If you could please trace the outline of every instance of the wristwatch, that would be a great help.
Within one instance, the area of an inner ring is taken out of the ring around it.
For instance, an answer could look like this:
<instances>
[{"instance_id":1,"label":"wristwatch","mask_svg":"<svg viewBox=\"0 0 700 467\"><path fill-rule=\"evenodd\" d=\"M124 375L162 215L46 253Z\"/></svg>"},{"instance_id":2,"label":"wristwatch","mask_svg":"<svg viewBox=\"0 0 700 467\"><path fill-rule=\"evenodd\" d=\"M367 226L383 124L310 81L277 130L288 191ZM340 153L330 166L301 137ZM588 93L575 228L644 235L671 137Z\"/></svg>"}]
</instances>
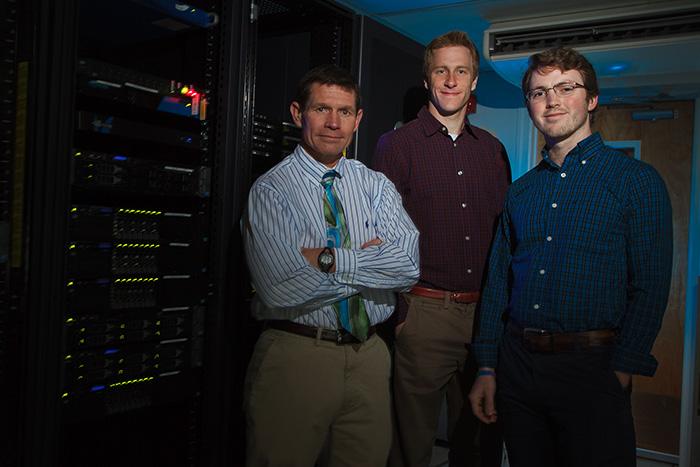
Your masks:
<instances>
[{"instance_id":1,"label":"wristwatch","mask_svg":"<svg viewBox=\"0 0 700 467\"><path fill-rule=\"evenodd\" d=\"M327 273L331 270L335 263L334 254L332 249L326 246L319 254L317 261L319 268L322 272Z\"/></svg>"}]
</instances>

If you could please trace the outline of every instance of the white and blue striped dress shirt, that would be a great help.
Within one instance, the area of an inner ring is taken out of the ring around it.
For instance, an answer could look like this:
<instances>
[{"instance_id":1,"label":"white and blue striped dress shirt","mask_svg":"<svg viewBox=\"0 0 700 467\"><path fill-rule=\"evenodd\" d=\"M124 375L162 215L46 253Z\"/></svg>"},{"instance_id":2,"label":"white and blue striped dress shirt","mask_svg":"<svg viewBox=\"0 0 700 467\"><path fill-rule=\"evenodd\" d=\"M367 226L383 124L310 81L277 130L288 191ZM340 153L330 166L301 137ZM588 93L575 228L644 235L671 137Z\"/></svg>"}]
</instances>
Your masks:
<instances>
[{"instance_id":1,"label":"white and blue striped dress shirt","mask_svg":"<svg viewBox=\"0 0 700 467\"><path fill-rule=\"evenodd\" d=\"M299 145L295 151L257 180L251 188L243 230L246 255L256 293L252 309L253 316L259 319L286 319L310 326L335 329L339 326L332 303L359 293L364 300L371 325L382 322L392 313L395 305L395 292L409 289L419 278L418 231L403 207L401 199L393 184L382 174L369 169L359 161L342 158L334 169L342 176L334 182L336 194L343 206L352 243L352 249L335 249L336 273L329 274L312 267L301 254L301 248L318 248L326 245L326 225L323 212L323 190L321 179L328 168L311 157ZM375 238L382 239L381 245L360 249L362 244Z\"/></svg>"}]
</instances>

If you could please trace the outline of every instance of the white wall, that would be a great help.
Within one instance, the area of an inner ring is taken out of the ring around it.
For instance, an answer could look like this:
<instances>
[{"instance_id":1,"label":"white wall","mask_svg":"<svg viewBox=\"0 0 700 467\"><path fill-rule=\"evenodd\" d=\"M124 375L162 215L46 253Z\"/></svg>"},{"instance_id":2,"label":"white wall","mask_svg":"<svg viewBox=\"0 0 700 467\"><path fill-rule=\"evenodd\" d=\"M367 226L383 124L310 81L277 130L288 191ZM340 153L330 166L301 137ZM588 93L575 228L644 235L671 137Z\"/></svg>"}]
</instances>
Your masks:
<instances>
[{"instance_id":1,"label":"white wall","mask_svg":"<svg viewBox=\"0 0 700 467\"><path fill-rule=\"evenodd\" d=\"M477 112L469 116L470 123L488 131L498 138L505 145L510 161L513 180L517 179L533 166L536 159L536 151L537 133L531 121L525 108L492 108L477 104Z\"/></svg>"}]
</instances>

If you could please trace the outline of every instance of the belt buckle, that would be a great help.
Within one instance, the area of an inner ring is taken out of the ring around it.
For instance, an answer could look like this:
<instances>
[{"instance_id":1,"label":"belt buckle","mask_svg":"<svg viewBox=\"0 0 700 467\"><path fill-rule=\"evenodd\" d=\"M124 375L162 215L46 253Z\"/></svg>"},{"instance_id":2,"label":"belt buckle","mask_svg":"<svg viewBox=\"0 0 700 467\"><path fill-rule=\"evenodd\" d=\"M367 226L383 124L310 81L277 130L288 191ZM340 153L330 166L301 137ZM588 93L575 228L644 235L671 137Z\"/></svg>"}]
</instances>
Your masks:
<instances>
[{"instance_id":1,"label":"belt buckle","mask_svg":"<svg viewBox=\"0 0 700 467\"><path fill-rule=\"evenodd\" d=\"M457 302L459 293L455 292L450 292L449 295L450 300L454 302Z\"/></svg>"}]
</instances>

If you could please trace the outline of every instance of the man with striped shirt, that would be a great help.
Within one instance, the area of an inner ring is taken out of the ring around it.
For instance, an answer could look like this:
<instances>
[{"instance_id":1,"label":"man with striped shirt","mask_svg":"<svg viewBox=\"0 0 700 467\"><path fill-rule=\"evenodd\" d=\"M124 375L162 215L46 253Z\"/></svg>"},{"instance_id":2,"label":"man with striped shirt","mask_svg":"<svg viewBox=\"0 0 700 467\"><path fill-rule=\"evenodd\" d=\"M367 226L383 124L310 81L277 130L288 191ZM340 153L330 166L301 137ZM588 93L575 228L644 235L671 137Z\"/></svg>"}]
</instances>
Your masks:
<instances>
[{"instance_id":1,"label":"man with striped shirt","mask_svg":"<svg viewBox=\"0 0 700 467\"><path fill-rule=\"evenodd\" d=\"M390 357L384 342L374 333L375 325L387 319L394 309L394 292L409 289L418 279L418 232L402 206L401 199L393 185L385 176L342 156L362 118L357 85L347 72L330 64L313 69L301 79L296 100L289 107L295 123L302 127L302 141L295 151L257 180L251 189L244 226L244 239L247 259L256 293L252 307L253 316L266 322L266 329L258 340L248 370L244 402L247 422L247 466L314 466L324 448L324 460L330 465L385 466L391 441L390 395Z\"/></svg>"},{"instance_id":2,"label":"man with striped shirt","mask_svg":"<svg viewBox=\"0 0 700 467\"><path fill-rule=\"evenodd\" d=\"M597 466L636 466L634 430L630 406L631 374L653 375L658 363L650 353L662 321L668 296L672 264L672 224L670 200L663 181L655 169L605 145L600 135L591 131L591 115L598 103L598 88L595 72L586 58L572 49L556 48L532 55L521 85L531 119L546 140L542 161L510 187L493 246L482 301L480 330L474 346L480 370L469 397L474 411L486 424L501 419L510 463L512 467Z\"/></svg>"}]
</instances>

